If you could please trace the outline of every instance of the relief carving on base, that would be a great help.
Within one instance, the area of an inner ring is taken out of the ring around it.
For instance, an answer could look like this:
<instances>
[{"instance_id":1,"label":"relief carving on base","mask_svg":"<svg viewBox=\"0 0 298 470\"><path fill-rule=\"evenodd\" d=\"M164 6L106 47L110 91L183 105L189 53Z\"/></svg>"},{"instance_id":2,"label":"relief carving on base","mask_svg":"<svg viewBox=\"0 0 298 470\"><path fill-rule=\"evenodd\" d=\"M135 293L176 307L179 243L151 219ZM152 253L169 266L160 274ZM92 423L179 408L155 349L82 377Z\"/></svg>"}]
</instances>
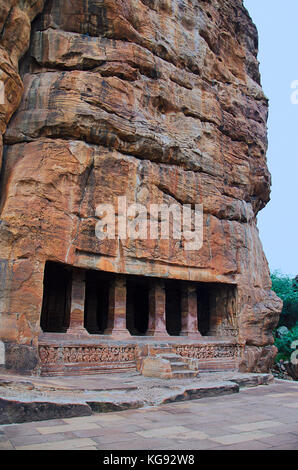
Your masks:
<instances>
[{"instance_id":1,"label":"relief carving on base","mask_svg":"<svg viewBox=\"0 0 298 470\"><path fill-rule=\"evenodd\" d=\"M136 350L135 346L101 346L97 347L93 346L79 346L65 347L39 346L39 356L42 364L73 363L117 363L133 361L135 360Z\"/></svg>"},{"instance_id":2,"label":"relief carving on base","mask_svg":"<svg viewBox=\"0 0 298 470\"><path fill-rule=\"evenodd\" d=\"M199 359L234 359L239 358L241 353L241 349L240 345L228 345L224 344L220 345L215 345L210 344L206 345L181 345L175 347L176 353L184 357L194 358Z\"/></svg>"},{"instance_id":3,"label":"relief carving on base","mask_svg":"<svg viewBox=\"0 0 298 470\"><path fill-rule=\"evenodd\" d=\"M53 346L43 345L39 347L39 356L42 365L46 365L83 363L87 364L102 363L114 364L125 363L136 360L137 351L135 346L60 346ZM201 360L212 359L236 359L240 357L241 353L241 346L237 344L201 344L195 345L173 345L174 352L184 357L192 358Z\"/></svg>"}]
</instances>

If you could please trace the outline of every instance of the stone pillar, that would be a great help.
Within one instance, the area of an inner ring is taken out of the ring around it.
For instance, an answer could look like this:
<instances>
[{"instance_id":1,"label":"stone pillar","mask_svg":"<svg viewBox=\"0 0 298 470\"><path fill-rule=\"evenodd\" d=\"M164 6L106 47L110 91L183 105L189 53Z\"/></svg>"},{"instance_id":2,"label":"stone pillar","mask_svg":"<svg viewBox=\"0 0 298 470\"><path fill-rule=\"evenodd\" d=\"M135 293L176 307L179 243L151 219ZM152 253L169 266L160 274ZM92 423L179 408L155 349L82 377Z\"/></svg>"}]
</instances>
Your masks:
<instances>
[{"instance_id":1,"label":"stone pillar","mask_svg":"<svg viewBox=\"0 0 298 470\"><path fill-rule=\"evenodd\" d=\"M198 330L198 322L197 299L197 294L196 287L190 284L188 285L183 285L181 295L181 321L182 325L181 330L181 336L187 336L191 338L197 338L201 336L200 332Z\"/></svg>"},{"instance_id":2,"label":"stone pillar","mask_svg":"<svg viewBox=\"0 0 298 470\"><path fill-rule=\"evenodd\" d=\"M149 321L147 335L152 336L159 338L168 337L169 335L166 329L166 303L165 286L163 281L156 281L151 284L149 295Z\"/></svg>"},{"instance_id":3,"label":"stone pillar","mask_svg":"<svg viewBox=\"0 0 298 470\"><path fill-rule=\"evenodd\" d=\"M105 334L114 336L118 339L125 339L131 337L131 336L126 326L126 281L125 277L119 276L113 280L110 287L109 300L108 325Z\"/></svg>"},{"instance_id":4,"label":"stone pillar","mask_svg":"<svg viewBox=\"0 0 298 470\"><path fill-rule=\"evenodd\" d=\"M87 334L86 328L85 330L84 325L84 318L85 296L85 271L79 269L73 268L72 280L71 295L70 321L70 324L67 333L74 334Z\"/></svg>"}]
</instances>

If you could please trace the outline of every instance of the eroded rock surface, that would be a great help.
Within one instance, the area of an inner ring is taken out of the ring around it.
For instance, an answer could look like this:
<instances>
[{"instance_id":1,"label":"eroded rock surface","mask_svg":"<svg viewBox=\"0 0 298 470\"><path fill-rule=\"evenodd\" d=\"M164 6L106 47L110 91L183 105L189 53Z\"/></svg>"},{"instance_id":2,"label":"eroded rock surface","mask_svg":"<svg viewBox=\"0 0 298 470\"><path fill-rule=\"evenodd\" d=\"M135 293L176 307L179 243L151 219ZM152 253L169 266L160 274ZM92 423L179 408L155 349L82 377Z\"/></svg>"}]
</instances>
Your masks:
<instances>
[{"instance_id":1,"label":"eroded rock surface","mask_svg":"<svg viewBox=\"0 0 298 470\"><path fill-rule=\"evenodd\" d=\"M18 72L18 67L19 61L28 49L30 43L31 23L37 14L41 12L44 5L44 0L0 0L0 168L2 161L2 153L3 149L2 140L2 135L5 133L7 125L20 102L23 92L23 85Z\"/></svg>"},{"instance_id":2,"label":"eroded rock surface","mask_svg":"<svg viewBox=\"0 0 298 470\"><path fill-rule=\"evenodd\" d=\"M34 368L39 331L45 261L49 259L78 266L124 273L144 274L196 281L233 283L238 286L234 318L220 319L244 347L241 370L267 371L275 356L272 333L281 309L281 302L271 290L271 282L256 223L257 212L269 202L270 178L266 161L267 138L266 129L268 103L260 85L257 55L257 32L240 0L99 0L86 2L82 0L47 0L42 13L33 24L30 50L22 66L24 89L22 101L5 134L6 152L1 206L0 245L0 329L2 339L8 344L17 346ZM204 244L200 251L185 251L178 240L112 240L101 242L95 237L95 209L99 203L115 203L118 196L126 195L128 202L151 203L204 204ZM1 133L19 103L23 88L16 65L29 45L30 22L41 9L43 2L19 2L10 0L10 9L1 2L0 16L2 28L0 69L11 85L6 85L8 104L1 118Z\"/></svg>"}]
</instances>

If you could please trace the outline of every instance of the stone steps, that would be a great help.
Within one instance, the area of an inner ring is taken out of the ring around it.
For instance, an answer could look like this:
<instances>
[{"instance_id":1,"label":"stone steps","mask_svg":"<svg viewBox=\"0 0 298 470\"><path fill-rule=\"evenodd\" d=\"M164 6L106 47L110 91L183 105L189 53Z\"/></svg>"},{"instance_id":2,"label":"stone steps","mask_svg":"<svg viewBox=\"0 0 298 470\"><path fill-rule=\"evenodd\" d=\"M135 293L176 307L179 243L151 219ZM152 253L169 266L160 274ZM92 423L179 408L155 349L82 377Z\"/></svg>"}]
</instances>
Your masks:
<instances>
[{"instance_id":1,"label":"stone steps","mask_svg":"<svg viewBox=\"0 0 298 470\"><path fill-rule=\"evenodd\" d=\"M199 371L183 370L180 371L174 370L172 372L172 379L186 379L195 378L199 377Z\"/></svg>"},{"instance_id":2,"label":"stone steps","mask_svg":"<svg viewBox=\"0 0 298 470\"><path fill-rule=\"evenodd\" d=\"M188 364L185 362L171 362L171 367L173 371L176 370L188 370L189 368Z\"/></svg>"},{"instance_id":3,"label":"stone steps","mask_svg":"<svg viewBox=\"0 0 298 470\"><path fill-rule=\"evenodd\" d=\"M199 376L198 370L192 370L189 363L188 359L184 358L179 355L172 353L168 353L164 354L160 354L155 356L170 363L171 371L171 379L184 379L195 378Z\"/></svg>"},{"instance_id":4,"label":"stone steps","mask_svg":"<svg viewBox=\"0 0 298 470\"><path fill-rule=\"evenodd\" d=\"M182 357L178 355L173 353L168 353L170 354L158 354L157 357L160 357L169 361L172 363L187 363L187 359Z\"/></svg>"}]
</instances>

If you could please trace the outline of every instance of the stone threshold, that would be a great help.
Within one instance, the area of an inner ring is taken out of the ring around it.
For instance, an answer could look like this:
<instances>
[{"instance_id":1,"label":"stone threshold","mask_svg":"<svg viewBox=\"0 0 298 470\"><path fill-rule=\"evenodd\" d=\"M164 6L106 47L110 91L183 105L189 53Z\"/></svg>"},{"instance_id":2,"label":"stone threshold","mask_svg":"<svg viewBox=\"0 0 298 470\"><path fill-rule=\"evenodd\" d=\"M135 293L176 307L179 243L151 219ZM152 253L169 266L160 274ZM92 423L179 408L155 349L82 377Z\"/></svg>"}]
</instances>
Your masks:
<instances>
[{"instance_id":1,"label":"stone threshold","mask_svg":"<svg viewBox=\"0 0 298 470\"><path fill-rule=\"evenodd\" d=\"M146 378L137 373L122 373L112 376L108 374L99 376L57 377L46 378L27 376L20 376L2 373L0 375L0 424L8 424L73 417L87 416L98 413L135 409L163 404L239 393L241 388L270 384L275 378L270 374L244 374L231 371L229 372L216 372L202 373L199 378L182 381Z\"/></svg>"}]
</instances>

